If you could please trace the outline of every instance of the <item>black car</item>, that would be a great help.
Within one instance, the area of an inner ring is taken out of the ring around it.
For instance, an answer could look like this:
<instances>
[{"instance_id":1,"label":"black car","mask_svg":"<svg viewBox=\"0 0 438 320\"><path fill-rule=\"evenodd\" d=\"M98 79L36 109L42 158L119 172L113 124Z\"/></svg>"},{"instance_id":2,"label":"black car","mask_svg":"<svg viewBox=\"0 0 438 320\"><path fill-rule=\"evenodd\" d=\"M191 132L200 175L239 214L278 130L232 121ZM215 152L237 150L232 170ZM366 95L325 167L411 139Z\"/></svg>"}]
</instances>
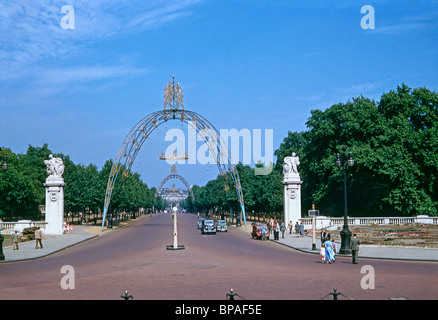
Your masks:
<instances>
[{"instance_id":1,"label":"black car","mask_svg":"<svg viewBox=\"0 0 438 320\"><path fill-rule=\"evenodd\" d=\"M216 234L216 229L213 220L205 220L204 222L203 220L203 225L201 229L201 233L204 234Z\"/></svg>"}]
</instances>

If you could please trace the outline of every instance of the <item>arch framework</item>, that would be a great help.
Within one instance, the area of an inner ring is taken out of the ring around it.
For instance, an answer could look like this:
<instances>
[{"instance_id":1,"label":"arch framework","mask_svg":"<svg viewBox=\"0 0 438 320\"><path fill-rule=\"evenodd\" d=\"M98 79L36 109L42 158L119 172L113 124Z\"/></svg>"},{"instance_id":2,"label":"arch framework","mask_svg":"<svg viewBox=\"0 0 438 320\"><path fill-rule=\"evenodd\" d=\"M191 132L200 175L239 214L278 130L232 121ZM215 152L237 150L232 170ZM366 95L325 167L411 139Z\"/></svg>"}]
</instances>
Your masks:
<instances>
[{"instance_id":1,"label":"arch framework","mask_svg":"<svg viewBox=\"0 0 438 320\"><path fill-rule=\"evenodd\" d=\"M114 161L107 184L102 225L102 232L110 202L116 179L121 170L123 169L122 176L126 178L144 142L148 139L152 132L162 124L170 120L175 120L187 123L192 126L203 139L215 161L218 167L220 174L223 178L225 190L229 190L229 183L232 183L237 195L246 229L246 217L242 191L239 176L236 167L233 165L230 153L216 128L205 118L195 112L174 107L169 110L164 107L164 110L154 112L145 117L136 124L126 137ZM175 103L175 89L173 95L173 103Z\"/></svg>"},{"instance_id":2,"label":"arch framework","mask_svg":"<svg viewBox=\"0 0 438 320\"><path fill-rule=\"evenodd\" d=\"M157 188L155 196L159 195L161 192L163 187L166 182L172 179L178 179L184 184L187 189L187 192L191 197L194 201L194 197L193 192L188 183L186 179L185 179L180 175L175 172L173 172L170 174L162 180L160 184Z\"/></svg>"}]
</instances>

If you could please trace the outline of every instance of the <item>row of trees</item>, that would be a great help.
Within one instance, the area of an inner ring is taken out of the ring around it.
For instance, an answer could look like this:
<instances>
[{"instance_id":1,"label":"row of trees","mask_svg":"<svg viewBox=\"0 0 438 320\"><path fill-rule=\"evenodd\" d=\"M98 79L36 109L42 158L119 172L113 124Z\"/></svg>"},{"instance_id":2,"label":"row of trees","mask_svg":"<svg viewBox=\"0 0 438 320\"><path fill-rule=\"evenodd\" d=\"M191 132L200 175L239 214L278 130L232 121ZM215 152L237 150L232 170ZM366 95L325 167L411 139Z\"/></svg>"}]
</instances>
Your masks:
<instances>
[{"instance_id":1,"label":"row of trees","mask_svg":"<svg viewBox=\"0 0 438 320\"><path fill-rule=\"evenodd\" d=\"M379 102L361 96L344 103L338 103L323 111L314 109L306 124L308 129L304 132L290 132L275 153L277 157L277 171L281 168L284 157L296 152L300 157L301 164L299 169L302 180L303 209L307 210L314 202L324 215L335 216L343 214L343 171L335 166L336 154L343 152L342 145L348 146L346 152L352 152L356 165L347 169L349 212L352 216L410 216L423 214L436 216L438 212L438 93L424 88L412 89L403 84L396 89L382 95Z\"/></svg>"},{"instance_id":2,"label":"row of trees","mask_svg":"<svg viewBox=\"0 0 438 320\"><path fill-rule=\"evenodd\" d=\"M314 203L323 215L334 216L342 216L344 208L343 185L343 170L335 165L338 153L343 153L343 145L347 146L346 152L352 152L356 165L347 169L349 212L352 216L408 216L425 214L434 216L438 215L438 94L425 88L412 89L403 84L395 90L382 95L380 101L375 101L362 96L354 98L349 102L336 104L324 110L312 110L311 115L306 124L308 130L301 132L289 132L275 153L277 160L275 167L271 174L266 176L256 176L253 169L241 165L237 166L242 185L246 212L278 213L283 211L282 174L283 159L295 152L300 158L299 172L302 180L302 216ZM189 209L196 205L198 210L219 212L233 210L238 210L237 198L231 185L229 192L224 192L222 176L201 187L197 186L193 188L195 201L188 199L185 204Z\"/></svg>"},{"instance_id":3,"label":"row of trees","mask_svg":"<svg viewBox=\"0 0 438 320\"><path fill-rule=\"evenodd\" d=\"M15 154L6 148L2 150L0 156L6 155L9 167L7 171L0 170L0 206L2 219L32 218L37 220L40 216L40 205L45 205L45 189L43 185L47 177L46 167L44 162L52 152L45 143L42 147L29 146L26 154ZM104 198L109 175L113 164L112 160L106 161L100 172L95 165L74 164L68 155L52 153L54 156L62 158L64 162L65 168L63 177L65 182L64 195L65 213L70 212L74 215L80 212L96 212L103 210ZM154 206L159 210L166 206L160 197L155 198L155 187L149 188L141 179L139 173L128 174L127 180L117 179L111 202L112 209L132 211L142 208L150 208Z\"/></svg>"},{"instance_id":4,"label":"row of trees","mask_svg":"<svg viewBox=\"0 0 438 320\"><path fill-rule=\"evenodd\" d=\"M239 163L236 167L239 175L244 201L246 213L251 213L273 215L280 214L283 210L283 200L282 195L283 189L281 172L274 170L268 175L255 175L254 168ZM215 180L209 181L206 185L201 187L196 185L192 187L194 200L189 196L181 205L191 211L208 212L218 214L226 212L232 212L236 213L241 210L236 191L230 176L226 179L219 175ZM256 165L261 167L263 165Z\"/></svg>"}]
</instances>

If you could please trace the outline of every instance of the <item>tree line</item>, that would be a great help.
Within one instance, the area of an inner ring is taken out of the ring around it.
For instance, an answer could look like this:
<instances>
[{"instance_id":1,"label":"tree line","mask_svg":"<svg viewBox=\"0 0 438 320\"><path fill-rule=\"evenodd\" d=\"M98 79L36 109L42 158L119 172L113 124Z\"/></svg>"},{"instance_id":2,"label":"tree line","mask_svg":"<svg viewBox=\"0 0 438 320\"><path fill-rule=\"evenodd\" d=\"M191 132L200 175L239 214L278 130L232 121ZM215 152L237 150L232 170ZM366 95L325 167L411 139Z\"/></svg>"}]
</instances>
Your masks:
<instances>
[{"instance_id":1,"label":"tree line","mask_svg":"<svg viewBox=\"0 0 438 320\"><path fill-rule=\"evenodd\" d=\"M7 149L2 149L0 157L7 156L8 167L7 171L0 170L0 216L4 221L22 218L35 219L41 219L40 206L45 204L45 189L43 185L47 177L46 167L43 161L48 159L50 154L62 158L65 166L63 177L65 182L64 197L65 214L76 215L80 212L85 213L103 211L104 200L109 175L113 164L113 160L107 160L100 171L94 164L85 165L74 163L69 156L59 153L53 153L45 143L42 147L29 146L25 154L16 154ZM126 179L118 178L115 184L111 204L113 210L135 211L141 208L150 208L154 207L158 210L163 209L166 205L161 197L155 197L156 187L149 188L141 179L139 173L130 173Z\"/></svg>"}]
</instances>

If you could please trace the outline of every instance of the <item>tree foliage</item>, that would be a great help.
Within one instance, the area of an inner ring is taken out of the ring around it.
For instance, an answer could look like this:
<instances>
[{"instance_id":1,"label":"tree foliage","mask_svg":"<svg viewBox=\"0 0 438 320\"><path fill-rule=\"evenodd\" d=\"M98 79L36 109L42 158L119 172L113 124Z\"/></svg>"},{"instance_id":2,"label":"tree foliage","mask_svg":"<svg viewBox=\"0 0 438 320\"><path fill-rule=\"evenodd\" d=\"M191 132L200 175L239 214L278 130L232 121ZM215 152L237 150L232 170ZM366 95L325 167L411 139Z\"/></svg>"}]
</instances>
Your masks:
<instances>
[{"instance_id":1,"label":"tree foliage","mask_svg":"<svg viewBox=\"0 0 438 320\"><path fill-rule=\"evenodd\" d=\"M308 130L303 132L290 132L276 152L278 169L281 165L284 157L296 152L300 157L301 164L299 168L302 180L303 211L308 209L315 202L324 215L343 215L343 179L342 170L335 167L336 153L342 153L342 145L348 146L346 151L354 154L355 165L348 169L348 191L349 211L351 215L373 216L390 215L417 215L421 214L438 215L438 94L425 88L412 89L403 84L395 90L382 95L379 103L361 96L344 103L335 104L324 111L318 110L311 111L311 116L306 123Z\"/></svg>"},{"instance_id":2,"label":"tree foliage","mask_svg":"<svg viewBox=\"0 0 438 320\"><path fill-rule=\"evenodd\" d=\"M52 153L47 144L40 147L29 146L25 154L14 154L8 149L2 149L0 156L7 155L8 171L0 170L0 206L2 219L9 220L23 218L40 219L39 206L45 204L45 191L44 184L47 177L46 167L43 161L48 159L50 154L62 158L65 166L63 178L65 183L64 194L65 213L70 212L74 213L90 210L96 213L98 209L103 210L106 188L113 161L108 159L100 171L94 164L85 165L73 163L68 155ZM111 203L113 209L134 210L138 208L149 208L154 206L154 201L159 203L160 199L154 199L155 190L150 189L141 179L139 174L128 174L128 179L117 178ZM163 202L158 204L161 210Z\"/></svg>"}]
</instances>

